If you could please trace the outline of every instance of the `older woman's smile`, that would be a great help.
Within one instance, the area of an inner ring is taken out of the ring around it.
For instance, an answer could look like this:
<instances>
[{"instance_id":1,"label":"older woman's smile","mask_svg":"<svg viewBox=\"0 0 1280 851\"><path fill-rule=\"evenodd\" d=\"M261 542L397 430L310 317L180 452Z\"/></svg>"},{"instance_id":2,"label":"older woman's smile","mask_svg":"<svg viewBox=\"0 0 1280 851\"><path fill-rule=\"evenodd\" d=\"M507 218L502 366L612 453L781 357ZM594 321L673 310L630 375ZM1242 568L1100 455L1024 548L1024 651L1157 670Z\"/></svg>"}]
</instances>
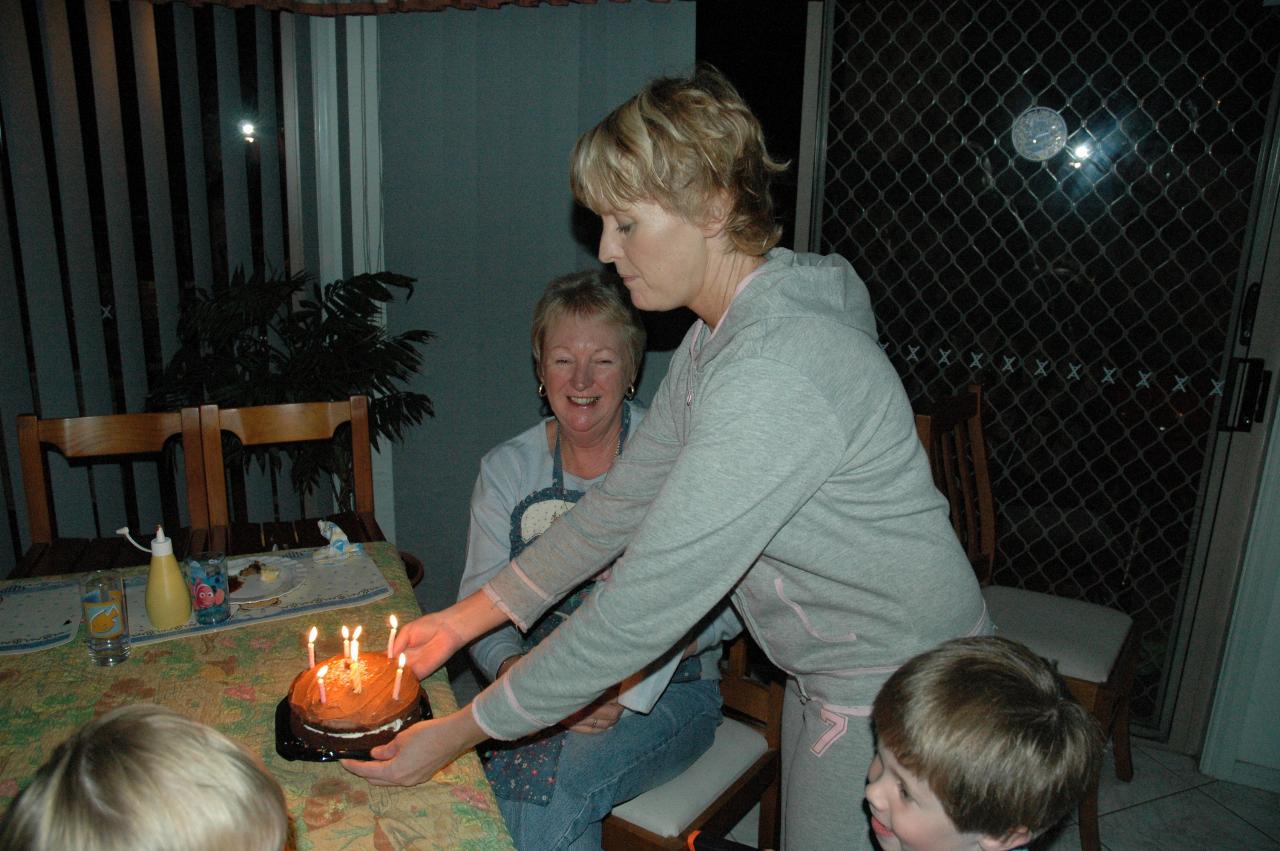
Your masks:
<instances>
[{"instance_id":1,"label":"older woman's smile","mask_svg":"<svg viewBox=\"0 0 1280 851\"><path fill-rule=\"evenodd\" d=\"M596 315L567 314L559 317L548 326L543 342L539 375L545 385L547 400L556 418L563 440L575 448L613 444L621 423L621 409L630 375L624 356L625 346L619 326Z\"/></svg>"}]
</instances>

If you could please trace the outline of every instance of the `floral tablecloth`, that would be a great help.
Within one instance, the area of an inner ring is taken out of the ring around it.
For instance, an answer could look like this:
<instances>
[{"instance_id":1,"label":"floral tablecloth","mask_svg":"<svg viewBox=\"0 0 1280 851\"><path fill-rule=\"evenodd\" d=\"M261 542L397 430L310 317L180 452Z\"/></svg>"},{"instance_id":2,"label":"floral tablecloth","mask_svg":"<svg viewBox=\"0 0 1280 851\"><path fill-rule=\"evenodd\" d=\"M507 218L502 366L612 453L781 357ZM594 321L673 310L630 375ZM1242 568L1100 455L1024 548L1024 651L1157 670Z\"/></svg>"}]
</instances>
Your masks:
<instances>
[{"instance_id":1,"label":"floral tablecloth","mask_svg":"<svg viewBox=\"0 0 1280 851\"><path fill-rule=\"evenodd\" d=\"M317 659L341 653L340 626L362 624L369 638L368 650L385 645L387 617L395 613L403 624L420 611L393 545L382 542L365 545L392 588L392 596L375 602L296 618L248 624L244 627L135 647L129 661L110 669L90 664L82 635L65 645L0 659L0 809L7 808L56 745L81 724L119 705L140 702L160 703L216 727L260 754L286 791L297 849L511 849L511 841L477 757L469 752L425 784L409 788L374 787L333 763L289 762L275 752L274 712L292 680L307 665L305 633L312 624L318 626ZM457 703L442 670L422 683L437 717L454 710Z\"/></svg>"}]
</instances>

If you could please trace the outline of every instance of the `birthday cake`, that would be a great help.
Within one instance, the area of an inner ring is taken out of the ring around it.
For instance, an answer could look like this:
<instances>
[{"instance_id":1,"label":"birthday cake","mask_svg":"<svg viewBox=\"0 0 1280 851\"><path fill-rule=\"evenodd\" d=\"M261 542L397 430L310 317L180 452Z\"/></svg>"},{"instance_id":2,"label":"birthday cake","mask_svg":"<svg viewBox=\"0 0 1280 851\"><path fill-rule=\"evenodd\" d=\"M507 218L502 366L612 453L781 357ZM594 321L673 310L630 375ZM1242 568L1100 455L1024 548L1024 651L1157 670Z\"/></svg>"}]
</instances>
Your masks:
<instances>
[{"instance_id":1,"label":"birthday cake","mask_svg":"<svg viewBox=\"0 0 1280 851\"><path fill-rule=\"evenodd\" d=\"M398 697L393 697L397 662L379 654L360 654L358 664L341 655L320 662L318 667L305 670L295 678L288 694L290 730L306 747L335 752L363 751L388 742L402 729L422 719L419 700L421 689L410 668L404 671ZM324 677L324 702L317 673L325 665L328 670Z\"/></svg>"}]
</instances>

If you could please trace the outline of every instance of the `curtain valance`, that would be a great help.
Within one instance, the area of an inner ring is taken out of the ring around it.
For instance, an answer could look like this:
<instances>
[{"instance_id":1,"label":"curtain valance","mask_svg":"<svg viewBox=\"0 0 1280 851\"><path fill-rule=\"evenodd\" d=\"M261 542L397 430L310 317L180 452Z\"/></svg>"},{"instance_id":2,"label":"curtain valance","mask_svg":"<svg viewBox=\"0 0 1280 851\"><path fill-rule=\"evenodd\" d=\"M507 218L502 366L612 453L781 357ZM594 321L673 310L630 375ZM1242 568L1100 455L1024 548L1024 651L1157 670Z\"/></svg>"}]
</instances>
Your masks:
<instances>
[{"instance_id":1,"label":"curtain valance","mask_svg":"<svg viewBox=\"0 0 1280 851\"><path fill-rule=\"evenodd\" d=\"M189 6L218 5L234 8L257 6L269 10L278 10L304 14L327 16L354 14L379 14L424 11L431 12L449 9L470 10L478 8L494 9L507 5L530 7L542 5L566 6L572 3L594 5L598 0L149 0L154 3L182 2ZM648 0L652 2L666 3L671 0ZM608 0L614 2L625 3L631 0Z\"/></svg>"}]
</instances>

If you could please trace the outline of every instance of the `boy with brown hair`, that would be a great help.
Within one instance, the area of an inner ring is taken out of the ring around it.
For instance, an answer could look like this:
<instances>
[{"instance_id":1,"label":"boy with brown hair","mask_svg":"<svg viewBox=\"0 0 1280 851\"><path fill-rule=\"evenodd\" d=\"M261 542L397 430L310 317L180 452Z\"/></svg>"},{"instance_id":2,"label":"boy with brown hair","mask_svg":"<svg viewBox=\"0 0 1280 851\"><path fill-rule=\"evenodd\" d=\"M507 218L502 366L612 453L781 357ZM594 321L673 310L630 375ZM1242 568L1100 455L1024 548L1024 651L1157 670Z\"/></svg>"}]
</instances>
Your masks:
<instances>
[{"instance_id":1,"label":"boy with brown hair","mask_svg":"<svg viewBox=\"0 0 1280 851\"><path fill-rule=\"evenodd\" d=\"M892 675L877 695L872 713L878 749L869 769L865 794L876 839L885 851L932 851L961 848L1002 851L1019 848L1054 825L1078 803L1096 777L1103 744L1096 723L1074 699L1049 663L1018 643L995 637L957 638L912 659Z\"/></svg>"}]
</instances>

